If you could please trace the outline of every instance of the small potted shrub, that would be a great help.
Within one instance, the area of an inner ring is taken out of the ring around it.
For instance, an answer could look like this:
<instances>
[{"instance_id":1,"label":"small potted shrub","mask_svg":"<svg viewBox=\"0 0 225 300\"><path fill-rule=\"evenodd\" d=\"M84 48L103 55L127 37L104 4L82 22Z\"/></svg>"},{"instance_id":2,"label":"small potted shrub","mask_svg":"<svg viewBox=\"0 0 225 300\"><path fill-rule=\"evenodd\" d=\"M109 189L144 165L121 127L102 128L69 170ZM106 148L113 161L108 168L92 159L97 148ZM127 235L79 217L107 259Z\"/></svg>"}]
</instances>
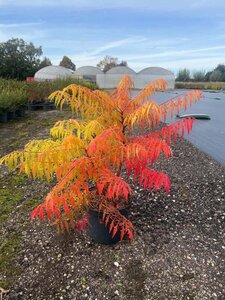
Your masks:
<instances>
[{"instance_id":1,"label":"small potted shrub","mask_svg":"<svg viewBox=\"0 0 225 300\"><path fill-rule=\"evenodd\" d=\"M34 110L39 106L44 106L47 101L49 94L52 92L51 89L52 84L51 81L33 81L29 82L26 82L25 86L24 87L26 91L28 98L28 110Z\"/></svg>"},{"instance_id":2,"label":"small potted shrub","mask_svg":"<svg viewBox=\"0 0 225 300\"><path fill-rule=\"evenodd\" d=\"M74 113L78 114L83 118L80 120L72 119L57 122L51 130L51 138L44 140L34 140L27 144L24 150L12 152L1 159L1 163L7 164L10 168L19 167L19 172L35 178L45 178L49 181L58 180L45 199L31 214L31 220L38 218L42 221L47 220L62 230L70 231L70 227L78 231L88 228L90 236L98 242L106 244L114 243L126 237L133 239L133 226L126 214L126 208L131 200L132 190L126 179L130 178L145 189L163 189L168 192L170 188L170 180L166 174L153 169L154 164L162 155L168 158L172 156L171 141L182 135L191 131L194 119L182 119L173 124L159 128L161 121L166 120L168 114L172 116L201 98L201 91L192 91L168 101L160 105L148 98L152 94L166 89L166 82L162 80L157 80L149 84L134 97L130 97L133 83L129 76L125 76L118 85L117 89L110 94L100 90L94 91L82 86L72 84L60 91L57 91L50 95L50 100L54 100L56 105L61 107L65 104L69 105ZM133 130L138 127L151 129L145 134L135 135Z\"/></svg>"},{"instance_id":3,"label":"small potted shrub","mask_svg":"<svg viewBox=\"0 0 225 300\"><path fill-rule=\"evenodd\" d=\"M18 89L14 91L14 100L13 100L15 103L15 110L16 116L21 117L25 115L25 109L28 102L28 99L26 91L23 89Z\"/></svg>"},{"instance_id":4,"label":"small potted shrub","mask_svg":"<svg viewBox=\"0 0 225 300\"><path fill-rule=\"evenodd\" d=\"M22 115L22 111L27 103L27 99L26 92L21 88L13 88L7 87L0 92L0 113L1 117L0 118L1 122L6 122L13 119L17 116L21 116Z\"/></svg>"},{"instance_id":5,"label":"small potted shrub","mask_svg":"<svg viewBox=\"0 0 225 300\"><path fill-rule=\"evenodd\" d=\"M5 93L3 89L0 93L0 122L4 123L7 122L7 112L9 108L9 104L6 97L5 98Z\"/></svg>"}]
</instances>

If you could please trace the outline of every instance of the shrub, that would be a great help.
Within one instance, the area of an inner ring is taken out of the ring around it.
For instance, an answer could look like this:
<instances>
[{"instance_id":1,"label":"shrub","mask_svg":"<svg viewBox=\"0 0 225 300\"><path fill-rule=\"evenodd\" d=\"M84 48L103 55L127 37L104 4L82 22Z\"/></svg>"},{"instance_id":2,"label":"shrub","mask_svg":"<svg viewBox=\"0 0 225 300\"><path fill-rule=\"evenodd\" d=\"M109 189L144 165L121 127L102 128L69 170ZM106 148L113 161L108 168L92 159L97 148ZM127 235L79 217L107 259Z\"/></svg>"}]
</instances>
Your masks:
<instances>
[{"instance_id":1,"label":"shrub","mask_svg":"<svg viewBox=\"0 0 225 300\"><path fill-rule=\"evenodd\" d=\"M0 92L3 89L22 89L24 86L24 82L11 79L6 79L0 78Z\"/></svg>"},{"instance_id":2,"label":"shrub","mask_svg":"<svg viewBox=\"0 0 225 300\"><path fill-rule=\"evenodd\" d=\"M27 104L27 96L25 91L21 89L14 89L4 88L0 93L0 114L7 113L5 112L10 112L14 111Z\"/></svg>"},{"instance_id":3,"label":"shrub","mask_svg":"<svg viewBox=\"0 0 225 300\"><path fill-rule=\"evenodd\" d=\"M48 98L50 94L56 90L60 90L71 84L75 83L81 85L81 86L85 86L91 89L96 89L97 86L95 84L78 80L73 78L65 78L67 79L63 79L40 81L34 81L28 82L24 84L24 87L27 93L29 102L31 103L44 102L48 101Z\"/></svg>"},{"instance_id":4,"label":"shrub","mask_svg":"<svg viewBox=\"0 0 225 300\"><path fill-rule=\"evenodd\" d=\"M160 105L147 97L158 91L166 89L166 82L162 80L157 80L149 84L133 98L130 97L130 90L134 87L130 77L126 76L122 80L115 91L111 94L99 90L93 91L85 87L73 84L61 91L54 92L50 97L59 106L69 104L73 112L79 112L83 118L83 121L72 119L64 121L58 121L51 130L51 138L44 140L34 140L27 144L24 150L12 152L1 159L0 163L5 163L10 168L19 167L19 171L35 178L45 178L49 181L56 177L57 183L49 193L44 201L32 212L31 219L39 217L41 221L48 220L62 230L71 227L77 230L84 229L86 222L87 209L94 208L102 213L102 217L105 224L110 224L110 231L113 237L119 230L121 240L127 234L131 240L133 236L133 225L128 219L120 214L119 208L129 202L132 191L131 187L127 181L127 177L131 176L136 183L146 188L158 190L163 187L168 193L170 189L170 179L164 172L160 172L153 169L154 162L163 155L167 158L172 157L171 142L192 129L193 119L182 119L174 124L157 129L162 119L166 120L168 114L179 113L181 109L186 107L199 100L201 96L201 91L192 91ZM135 126L148 127L153 130L147 134L136 136L131 134ZM122 172L122 170L126 171L126 178ZM95 188L94 193L91 186Z\"/></svg>"},{"instance_id":5,"label":"shrub","mask_svg":"<svg viewBox=\"0 0 225 300\"><path fill-rule=\"evenodd\" d=\"M24 88L27 94L28 99L29 103L34 103L46 101L48 100L48 96L50 95L52 91L51 86L52 88L52 83L49 81L30 81L32 82L28 82L24 83Z\"/></svg>"},{"instance_id":6,"label":"shrub","mask_svg":"<svg viewBox=\"0 0 225 300\"><path fill-rule=\"evenodd\" d=\"M93 90L97 89L97 85L93 83L89 82L74 78L70 77L63 79L59 79L52 81L52 91L50 92L53 92L57 90L61 90L71 84L75 84L87 87L92 90Z\"/></svg>"},{"instance_id":7,"label":"shrub","mask_svg":"<svg viewBox=\"0 0 225 300\"><path fill-rule=\"evenodd\" d=\"M220 90L225 88L225 83L223 82L176 82L175 84L175 88L178 89L192 89L209 90Z\"/></svg>"}]
</instances>

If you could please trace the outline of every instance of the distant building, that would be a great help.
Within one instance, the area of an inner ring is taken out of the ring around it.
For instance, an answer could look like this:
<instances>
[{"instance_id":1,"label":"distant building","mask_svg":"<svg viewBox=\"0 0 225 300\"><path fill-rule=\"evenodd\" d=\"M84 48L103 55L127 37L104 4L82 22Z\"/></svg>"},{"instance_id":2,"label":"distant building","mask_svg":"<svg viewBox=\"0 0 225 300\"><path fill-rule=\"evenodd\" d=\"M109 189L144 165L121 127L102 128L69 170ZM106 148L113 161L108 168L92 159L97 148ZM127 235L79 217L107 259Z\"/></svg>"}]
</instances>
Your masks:
<instances>
[{"instance_id":1,"label":"distant building","mask_svg":"<svg viewBox=\"0 0 225 300\"><path fill-rule=\"evenodd\" d=\"M46 66L35 73L34 78L36 80L47 80L62 79L67 77L71 77L74 72L74 71L61 66Z\"/></svg>"}]
</instances>

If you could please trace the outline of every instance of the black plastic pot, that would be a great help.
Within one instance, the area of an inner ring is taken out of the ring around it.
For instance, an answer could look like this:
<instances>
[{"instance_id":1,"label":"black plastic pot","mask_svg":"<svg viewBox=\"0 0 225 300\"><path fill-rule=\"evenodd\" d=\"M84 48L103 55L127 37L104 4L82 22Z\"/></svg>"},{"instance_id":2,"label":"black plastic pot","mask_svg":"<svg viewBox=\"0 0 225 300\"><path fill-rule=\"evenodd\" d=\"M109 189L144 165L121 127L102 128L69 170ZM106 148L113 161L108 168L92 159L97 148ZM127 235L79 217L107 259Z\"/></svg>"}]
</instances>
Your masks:
<instances>
[{"instance_id":1,"label":"black plastic pot","mask_svg":"<svg viewBox=\"0 0 225 300\"><path fill-rule=\"evenodd\" d=\"M120 240L120 233L119 229L113 239L111 233L109 233L109 228L110 224L109 223L106 227L102 220L102 213L91 209L89 209L89 214L88 233L91 239L92 239L96 242L101 244L110 245L118 243ZM119 211L122 215L127 216L128 214L128 208L125 208Z\"/></svg>"},{"instance_id":2,"label":"black plastic pot","mask_svg":"<svg viewBox=\"0 0 225 300\"><path fill-rule=\"evenodd\" d=\"M3 113L5 114L0 114L0 122L2 123L6 123L8 119L7 118L7 113Z\"/></svg>"},{"instance_id":3,"label":"black plastic pot","mask_svg":"<svg viewBox=\"0 0 225 300\"><path fill-rule=\"evenodd\" d=\"M13 120L16 116L16 115L15 111L11 111L13 112L7 112L7 117L8 121L11 120Z\"/></svg>"},{"instance_id":4,"label":"black plastic pot","mask_svg":"<svg viewBox=\"0 0 225 300\"><path fill-rule=\"evenodd\" d=\"M33 104L29 103L27 105L27 109L28 111L32 111L35 110L35 106Z\"/></svg>"},{"instance_id":5,"label":"black plastic pot","mask_svg":"<svg viewBox=\"0 0 225 300\"><path fill-rule=\"evenodd\" d=\"M23 108L19 108L21 109L16 110L16 116L19 117L24 117L25 115L25 109Z\"/></svg>"}]
</instances>

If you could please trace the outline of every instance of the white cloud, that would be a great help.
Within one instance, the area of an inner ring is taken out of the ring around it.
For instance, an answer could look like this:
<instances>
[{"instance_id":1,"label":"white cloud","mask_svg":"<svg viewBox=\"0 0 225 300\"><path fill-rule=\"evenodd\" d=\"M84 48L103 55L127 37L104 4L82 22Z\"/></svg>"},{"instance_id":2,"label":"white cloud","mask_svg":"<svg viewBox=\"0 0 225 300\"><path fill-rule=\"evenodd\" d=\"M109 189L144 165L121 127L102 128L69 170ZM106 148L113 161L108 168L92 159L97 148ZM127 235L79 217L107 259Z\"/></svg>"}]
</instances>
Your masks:
<instances>
[{"instance_id":1,"label":"white cloud","mask_svg":"<svg viewBox=\"0 0 225 300\"><path fill-rule=\"evenodd\" d=\"M130 45L147 41L147 38L141 37L131 37L127 38L114 41L107 43L104 45L97 48L93 51L92 50L91 55L95 55L103 52L107 50L110 50L115 48L119 48L121 47Z\"/></svg>"},{"instance_id":2,"label":"white cloud","mask_svg":"<svg viewBox=\"0 0 225 300\"><path fill-rule=\"evenodd\" d=\"M225 49L225 45L219 45L221 46L208 47L196 49L180 50L182 49L175 51L167 51L160 53L155 53L144 55L130 56L129 59L132 60L137 60L151 58L155 58L172 57L170 56L175 57L179 56L188 55L195 53L208 52L212 51L221 50Z\"/></svg>"},{"instance_id":3,"label":"white cloud","mask_svg":"<svg viewBox=\"0 0 225 300\"><path fill-rule=\"evenodd\" d=\"M219 63L224 62L224 58L222 55L223 50L225 49L225 45L216 45L218 46L190 49L186 49L182 47L174 51L166 51L156 52L155 47L150 48L150 44L145 37L130 37L123 39L110 42L89 51L81 51L75 54L69 55L72 60L76 63L78 67L84 65L95 65L102 59L103 55L107 54L107 50L111 50L109 54L119 58L119 60L126 60L129 66L133 67L137 71L147 66L159 66L166 67L170 69L175 69L185 67L192 68L200 68L209 69ZM130 44L136 44L138 39L140 42L140 47L144 47L145 51L141 54L137 55L135 50L128 55L126 49L130 48ZM164 40L157 39L151 41L151 45L157 44L159 45L164 43ZM60 61L60 56L55 56L52 60L56 64ZM179 38L173 45L179 44ZM126 51L121 51L124 47Z\"/></svg>"},{"instance_id":4,"label":"white cloud","mask_svg":"<svg viewBox=\"0 0 225 300\"><path fill-rule=\"evenodd\" d=\"M43 24L43 22L28 22L26 23L0 23L0 29L9 29L13 28L30 27L28 28L35 26L35 27Z\"/></svg>"},{"instance_id":5,"label":"white cloud","mask_svg":"<svg viewBox=\"0 0 225 300\"><path fill-rule=\"evenodd\" d=\"M36 40L39 44L40 39L42 39L46 37L46 31L42 29L42 25L45 23L40 21L41 22L31 22L11 23L0 23L0 41L5 41L12 38L21 38L27 41L36 42Z\"/></svg>"},{"instance_id":6,"label":"white cloud","mask_svg":"<svg viewBox=\"0 0 225 300\"><path fill-rule=\"evenodd\" d=\"M172 60L168 62L162 63L160 65L166 68L170 68L174 69L185 68L185 67L193 70L196 69L210 70L216 67L216 65L221 64L219 63L224 63L224 56L219 56L211 57L210 55L210 57L191 59L185 59L177 61L176 60Z\"/></svg>"}]
</instances>

